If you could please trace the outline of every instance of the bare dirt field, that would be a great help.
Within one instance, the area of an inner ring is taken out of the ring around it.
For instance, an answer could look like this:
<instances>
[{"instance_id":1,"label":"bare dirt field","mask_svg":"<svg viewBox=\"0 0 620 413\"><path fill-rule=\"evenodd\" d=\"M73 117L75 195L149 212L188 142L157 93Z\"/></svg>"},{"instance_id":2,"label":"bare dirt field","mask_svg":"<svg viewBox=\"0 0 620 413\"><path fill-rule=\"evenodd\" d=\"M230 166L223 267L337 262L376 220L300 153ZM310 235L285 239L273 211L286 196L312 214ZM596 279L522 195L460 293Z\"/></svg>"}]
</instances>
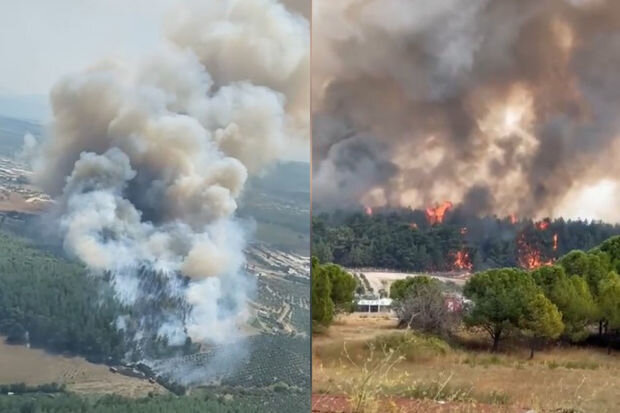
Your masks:
<instances>
[{"instance_id":1,"label":"bare dirt field","mask_svg":"<svg viewBox=\"0 0 620 413\"><path fill-rule=\"evenodd\" d=\"M9 193L0 193L0 211L5 212L11 212L13 211L25 213L38 213L44 210L46 206L49 206L49 203L40 201L35 197L31 198L27 198L17 193L11 192Z\"/></svg>"},{"instance_id":2,"label":"bare dirt field","mask_svg":"<svg viewBox=\"0 0 620 413\"><path fill-rule=\"evenodd\" d=\"M313 337L313 392L318 411L347 411L346 402L364 396L371 400L378 400L383 407L364 410L369 412L386 411L386 402L397 411L444 411L446 405L453 406L451 411L460 412L478 411L485 412L519 412L533 409L537 412L544 412L559 408L575 408L587 413L617 413L620 409L620 357L617 353L609 355L603 350L579 347L557 347L538 352L532 360L528 360L528 351L504 344L504 351L494 355L486 349L486 337L463 331L464 340L479 341L479 348L449 344L437 339L424 339L409 341L399 360L388 353L369 350L369 343L394 342L397 335L412 334L395 328L397 321L384 314L340 316L326 333ZM336 396L336 410L330 410L325 395ZM401 403L412 403L408 408L398 410ZM479 409L470 410L472 403ZM425 406L419 410L412 406Z\"/></svg>"},{"instance_id":3,"label":"bare dirt field","mask_svg":"<svg viewBox=\"0 0 620 413\"><path fill-rule=\"evenodd\" d=\"M353 269L348 272L357 273L363 273L374 292L377 293L382 289L389 291L391 284L395 281L407 278L408 277L429 276L443 282L452 282L459 286L463 286L467 280L469 276L468 274L463 274L452 276L448 276L433 274L391 272L385 271L366 271L358 269Z\"/></svg>"},{"instance_id":4,"label":"bare dirt field","mask_svg":"<svg viewBox=\"0 0 620 413\"><path fill-rule=\"evenodd\" d=\"M32 349L19 345L9 345L4 342L4 338L0 336L0 384L24 383L28 385L37 385L55 382L66 384L68 390L79 393L113 393L129 397L145 397L149 392L158 393L164 393L168 391L155 383L110 372L107 366L91 363L80 357L69 357L61 355L53 355L38 349Z\"/></svg>"}]
</instances>

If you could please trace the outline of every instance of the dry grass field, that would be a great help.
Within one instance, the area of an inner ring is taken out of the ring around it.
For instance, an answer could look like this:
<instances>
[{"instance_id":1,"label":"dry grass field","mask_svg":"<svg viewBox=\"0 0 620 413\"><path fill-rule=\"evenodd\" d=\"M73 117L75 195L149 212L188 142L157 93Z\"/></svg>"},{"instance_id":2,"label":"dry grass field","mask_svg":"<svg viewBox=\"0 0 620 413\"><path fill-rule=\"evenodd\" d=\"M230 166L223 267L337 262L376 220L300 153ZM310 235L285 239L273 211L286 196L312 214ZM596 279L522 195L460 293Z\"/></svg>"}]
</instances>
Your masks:
<instances>
[{"instance_id":1,"label":"dry grass field","mask_svg":"<svg viewBox=\"0 0 620 413\"><path fill-rule=\"evenodd\" d=\"M24 346L4 344L4 338L0 336L0 384L24 383L28 385L37 385L55 382L66 384L68 390L77 393L96 393L101 394L112 393L130 397L145 397L149 392L158 393L168 392L164 388L155 383L110 372L107 366L91 363L80 357L69 357L61 355L53 355L38 349L30 349Z\"/></svg>"},{"instance_id":2,"label":"dry grass field","mask_svg":"<svg viewBox=\"0 0 620 413\"><path fill-rule=\"evenodd\" d=\"M527 349L504 344L502 353L494 354L487 350L485 337L467 332L460 333L460 343L449 344L442 340L397 330L395 320L386 315L377 314L367 315L353 314L340 317L326 332L313 338L313 390L316 405L328 395L342 395L361 412L386 411L388 405L396 411L521 412L533 409L538 412L572 408L578 410L558 410L592 413L615 413L620 411L620 356L616 354L609 355L603 350L578 347L556 347L539 351L531 361ZM400 408L407 400L421 407Z\"/></svg>"}]
</instances>

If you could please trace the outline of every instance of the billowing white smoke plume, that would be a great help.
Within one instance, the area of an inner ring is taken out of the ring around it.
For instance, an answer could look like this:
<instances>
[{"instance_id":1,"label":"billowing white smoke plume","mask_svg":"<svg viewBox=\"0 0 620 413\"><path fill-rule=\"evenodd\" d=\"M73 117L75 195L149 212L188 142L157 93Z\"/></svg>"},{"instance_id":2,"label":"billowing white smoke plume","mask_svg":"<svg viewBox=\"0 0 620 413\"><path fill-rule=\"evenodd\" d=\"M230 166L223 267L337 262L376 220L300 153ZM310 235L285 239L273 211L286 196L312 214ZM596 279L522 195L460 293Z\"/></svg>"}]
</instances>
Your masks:
<instances>
[{"instance_id":1,"label":"billowing white smoke plume","mask_svg":"<svg viewBox=\"0 0 620 413\"><path fill-rule=\"evenodd\" d=\"M57 200L59 228L66 248L96 273L109 275L120 299L129 306L163 307L173 299L188 305L183 315L165 311L155 323L159 334L174 344L182 344L188 336L194 341L221 343L236 337L238 326L247 319L246 297L249 288L243 276L245 233L234 215L238 200L249 174L258 173L269 164L286 156L293 146L308 146L309 68L309 22L302 16L291 12L275 0L232 0L184 3L166 22L166 40L158 53L136 64L105 60L83 72L61 79L50 94L54 115L51 136L36 149L33 160L34 182ZM117 323L121 329L133 322L139 335L149 322L146 317L137 320L123 319Z\"/></svg>"},{"instance_id":2,"label":"billowing white smoke plume","mask_svg":"<svg viewBox=\"0 0 620 413\"><path fill-rule=\"evenodd\" d=\"M612 0L447 0L428 1L392 0L317 0L313 2L313 202L330 207L367 205L426 207L445 200L463 204L475 213L534 217L553 216L591 216L620 222L620 187L618 159L620 155L620 100L618 74L620 67L620 2ZM584 199L598 199L598 207L579 208Z\"/></svg>"}]
</instances>

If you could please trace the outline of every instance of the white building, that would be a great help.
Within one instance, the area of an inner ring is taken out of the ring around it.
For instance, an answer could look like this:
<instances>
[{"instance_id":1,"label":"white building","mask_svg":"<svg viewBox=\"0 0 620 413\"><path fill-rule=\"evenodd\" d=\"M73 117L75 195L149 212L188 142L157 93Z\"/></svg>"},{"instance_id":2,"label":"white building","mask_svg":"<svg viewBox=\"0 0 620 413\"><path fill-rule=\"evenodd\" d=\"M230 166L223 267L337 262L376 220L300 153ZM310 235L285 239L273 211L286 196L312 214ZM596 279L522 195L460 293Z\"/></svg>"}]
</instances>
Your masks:
<instances>
[{"instance_id":1,"label":"white building","mask_svg":"<svg viewBox=\"0 0 620 413\"><path fill-rule=\"evenodd\" d=\"M391 311L392 299L390 298L382 298L378 299L361 299L357 301L356 306L356 311L361 312L387 312Z\"/></svg>"}]
</instances>

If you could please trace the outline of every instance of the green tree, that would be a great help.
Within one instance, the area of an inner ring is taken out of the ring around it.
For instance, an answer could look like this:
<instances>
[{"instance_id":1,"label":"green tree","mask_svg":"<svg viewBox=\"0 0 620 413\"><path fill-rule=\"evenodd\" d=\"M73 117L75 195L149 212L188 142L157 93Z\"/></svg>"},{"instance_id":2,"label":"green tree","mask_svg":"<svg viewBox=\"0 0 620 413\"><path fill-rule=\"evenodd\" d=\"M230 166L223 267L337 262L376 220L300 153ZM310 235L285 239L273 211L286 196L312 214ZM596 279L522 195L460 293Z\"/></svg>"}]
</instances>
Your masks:
<instances>
[{"instance_id":1,"label":"green tree","mask_svg":"<svg viewBox=\"0 0 620 413\"><path fill-rule=\"evenodd\" d=\"M610 263L609 256L604 251L594 250L588 253L582 251L576 250L568 253L559 260L559 264L564 268L567 275L572 276L580 276L587 282L593 296L596 298L599 294L598 290L599 282L606 276L610 269L609 267Z\"/></svg>"},{"instance_id":2,"label":"green tree","mask_svg":"<svg viewBox=\"0 0 620 413\"><path fill-rule=\"evenodd\" d=\"M330 297L336 310L343 311L350 311L352 308L355 290L357 283L354 277L337 264L326 264L322 265L318 264L318 266L322 272L326 273L330 281L331 287L331 292Z\"/></svg>"},{"instance_id":3,"label":"green tree","mask_svg":"<svg viewBox=\"0 0 620 413\"><path fill-rule=\"evenodd\" d=\"M469 326L482 327L489 335L493 342L493 351L497 350L501 339L506 332L513 329L518 329L523 318L527 313L531 300L540 290L536 285L531 275L523 270L506 268L490 270L476 274L469 279L464 288L464 295L472 301L473 305L463 321Z\"/></svg>"},{"instance_id":4,"label":"green tree","mask_svg":"<svg viewBox=\"0 0 620 413\"><path fill-rule=\"evenodd\" d=\"M311 285L311 313L313 322L323 325L329 325L333 319L334 309L334 304L331 298L332 287L329 276L323 269L319 262L318 258L312 256L311 275L312 280Z\"/></svg>"},{"instance_id":5,"label":"green tree","mask_svg":"<svg viewBox=\"0 0 620 413\"><path fill-rule=\"evenodd\" d=\"M601 280L605 278L609 272L611 267L611 258L609 254L599 248L596 248L587 253L582 251L571 251L560 259L559 262L569 276L575 276L583 278L586 282L593 299L595 307L594 316L599 325L599 335L602 335L605 322L604 318L600 310L600 293L599 288Z\"/></svg>"},{"instance_id":6,"label":"green tree","mask_svg":"<svg viewBox=\"0 0 620 413\"><path fill-rule=\"evenodd\" d=\"M407 277L404 279L397 280L392 283L390 287L390 298L396 300L403 299L407 296L412 294L417 295L417 291L430 285L440 286L441 285L439 281L428 276L420 276L416 277Z\"/></svg>"},{"instance_id":7,"label":"green tree","mask_svg":"<svg viewBox=\"0 0 620 413\"><path fill-rule=\"evenodd\" d=\"M519 327L526 335L531 337L530 342L530 358L534 358L534 350L537 342L546 339L557 339L564 329L562 321L562 317L556 306L540 292L534 295L528 302L523 316L519 323Z\"/></svg>"},{"instance_id":8,"label":"green tree","mask_svg":"<svg viewBox=\"0 0 620 413\"><path fill-rule=\"evenodd\" d=\"M616 273L620 273L620 236L615 236L610 238L605 241L597 248L593 251L600 251L606 254L609 258L609 268L616 272Z\"/></svg>"},{"instance_id":9,"label":"green tree","mask_svg":"<svg viewBox=\"0 0 620 413\"><path fill-rule=\"evenodd\" d=\"M601 282L599 287L600 293L600 297L599 299L601 312L607 323L607 328L613 330L620 329L620 276L614 272L610 272Z\"/></svg>"},{"instance_id":10,"label":"green tree","mask_svg":"<svg viewBox=\"0 0 620 413\"><path fill-rule=\"evenodd\" d=\"M542 290L545 296L555 305L562 315L562 320L565 326L565 333L572 341L579 341L587 337L588 333L586 329L588 325L596 320L596 307L586 282L580 277L568 277L565 272L563 267L558 265L544 266L532 271L532 275L536 283Z\"/></svg>"},{"instance_id":11,"label":"green tree","mask_svg":"<svg viewBox=\"0 0 620 413\"><path fill-rule=\"evenodd\" d=\"M318 258L320 262L329 262L333 261L333 257L330 246L326 243L322 241L315 243L312 247L312 255Z\"/></svg>"}]
</instances>

